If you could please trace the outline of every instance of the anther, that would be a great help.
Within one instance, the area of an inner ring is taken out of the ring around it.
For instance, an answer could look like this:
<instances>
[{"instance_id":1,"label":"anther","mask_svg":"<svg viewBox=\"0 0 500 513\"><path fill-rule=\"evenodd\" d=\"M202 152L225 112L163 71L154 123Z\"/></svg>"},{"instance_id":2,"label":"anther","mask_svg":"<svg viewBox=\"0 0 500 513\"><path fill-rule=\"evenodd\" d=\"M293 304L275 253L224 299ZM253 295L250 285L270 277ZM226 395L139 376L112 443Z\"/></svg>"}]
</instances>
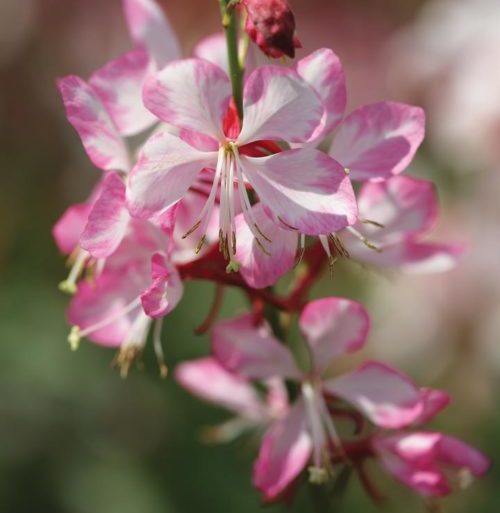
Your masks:
<instances>
[{"instance_id":1,"label":"anther","mask_svg":"<svg viewBox=\"0 0 500 513\"><path fill-rule=\"evenodd\" d=\"M329 475L328 471L324 468L312 466L308 468L309 476L309 483L316 485L322 485L326 483L329 479Z\"/></svg>"},{"instance_id":2,"label":"anther","mask_svg":"<svg viewBox=\"0 0 500 513\"><path fill-rule=\"evenodd\" d=\"M66 279L66 280L60 282L58 286L59 290L63 292L68 294L73 295L76 293L77 289L76 283L70 279Z\"/></svg>"},{"instance_id":3,"label":"anther","mask_svg":"<svg viewBox=\"0 0 500 513\"><path fill-rule=\"evenodd\" d=\"M295 231L299 231L299 229L291 225L286 222L279 216L277 216L278 220L286 227L290 229Z\"/></svg>"},{"instance_id":4,"label":"anther","mask_svg":"<svg viewBox=\"0 0 500 513\"><path fill-rule=\"evenodd\" d=\"M257 223L254 223L254 226L257 231L267 242L272 243L272 240L267 237L261 230Z\"/></svg>"},{"instance_id":5,"label":"anther","mask_svg":"<svg viewBox=\"0 0 500 513\"><path fill-rule=\"evenodd\" d=\"M191 229L182 236L182 239L184 239L188 237L195 231L197 230L201 223L201 218Z\"/></svg>"},{"instance_id":6,"label":"anther","mask_svg":"<svg viewBox=\"0 0 500 513\"><path fill-rule=\"evenodd\" d=\"M385 225L382 224L376 221L371 220L363 218L360 218L359 221L364 224L367 224L372 225L379 228L385 228Z\"/></svg>"},{"instance_id":7,"label":"anther","mask_svg":"<svg viewBox=\"0 0 500 513\"><path fill-rule=\"evenodd\" d=\"M350 175L351 171L349 168L345 167L344 169L344 173L348 176Z\"/></svg>"},{"instance_id":8,"label":"anther","mask_svg":"<svg viewBox=\"0 0 500 513\"><path fill-rule=\"evenodd\" d=\"M195 254L198 255L200 252L204 244L206 239L206 235L203 235L198 244L195 250Z\"/></svg>"},{"instance_id":9,"label":"anther","mask_svg":"<svg viewBox=\"0 0 500 513\"><path fill-rule=\"evenodd\" d=\"M72 351L76 351L79 347L81 338L81 334L80 329L79 327L75 325L71 329L70 333L67 338L68 342L70 345Z\"/></svg>"}]
</instances>

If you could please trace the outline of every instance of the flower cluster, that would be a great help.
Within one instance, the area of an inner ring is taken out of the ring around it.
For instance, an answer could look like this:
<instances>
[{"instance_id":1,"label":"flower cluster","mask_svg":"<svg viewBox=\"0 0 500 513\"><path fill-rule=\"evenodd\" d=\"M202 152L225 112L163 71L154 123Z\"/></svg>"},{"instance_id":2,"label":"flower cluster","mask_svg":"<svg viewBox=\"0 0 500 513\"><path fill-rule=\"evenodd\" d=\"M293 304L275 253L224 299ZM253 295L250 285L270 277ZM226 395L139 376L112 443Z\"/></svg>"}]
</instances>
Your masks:
<instances>
[{"instance_id":1,"label":"flower cluster","mask_svg":"<svg viewBox=\"0 0 500 513\"><path fill-rule=\"evenodd\" d=\"M369 331L369 316L361 305L346 299L331 298L308 302L309 289L338 258L351 258L366 265L416 272L451 269L462 250L458 245L429 242L423 238L437 216L437 199L432 183L403 175L424 138L424 114L420 108L388 101L361 107L346 116L346 84L341 62L332 50L322 48L294 63L258 65L249 37L270 57L293 56L297 43L294 18L285 1L233 2L222 1L226 34L209 37L196 46L193 57L183 58L171 26L154 0L123 0L125 13L134 48L93 73L87 81L72 75L58 81L69 122L74 126L92 163L104 173L87 201L69 208L53 229L60 250L70 256L71 270L61 289L74 295L69 306L70 342L75 349L83 337L101 345L118 348L116 360L124 376L143 351L151 328L162 375L167 373L161 346L161 321L181 302L184 281L198 279L240 288L249 298L252 312L214 325L212 331L212 357L179 365L177 381L197 395L235 411L238 416L216 432L222 439L249 427L266 429L254 471L254 483L267 500L276 500L288 491L306 466L312 482L321 483L330 478L336 465L352 464L362 472L364 460L375 456L398 479L427 496L450 493L449 468L462 480L486 472L487 459L461 442L438 433L418 431L419 427L442 409L449 400L444 392L418 389L405 375L377 361L335 378L329 376L336 359L363 348ZM310 358L302 366L272 331L264 316L268 308L298 314ZM300 264L291 293L283 298L268 288ZM246 15L246 34L234 32L229 18ZM340 429L344 420L354 421L355 434ZM212 329L216 310L203 328Z\"/></svg>"}]
</instances>

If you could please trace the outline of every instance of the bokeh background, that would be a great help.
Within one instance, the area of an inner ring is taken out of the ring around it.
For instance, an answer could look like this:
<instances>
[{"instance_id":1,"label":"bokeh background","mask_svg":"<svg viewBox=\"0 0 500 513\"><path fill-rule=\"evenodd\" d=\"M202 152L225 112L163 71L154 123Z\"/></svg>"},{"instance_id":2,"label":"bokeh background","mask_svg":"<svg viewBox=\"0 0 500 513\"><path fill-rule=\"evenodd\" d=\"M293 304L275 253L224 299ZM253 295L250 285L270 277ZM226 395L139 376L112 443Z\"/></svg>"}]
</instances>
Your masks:
<instances>
[{"instance_id":1,"label":"bokeh background","mask_svg":"<svg viewBox=\"0 0 500 513\"><path fill-rule=\"evenodd\" d=\"M10 513L192 513L196 512L233 513L280 512L280 507L263 508L249 482L254 451L251 438L217 448L200 442L202 428L225 419L225 414L190 397L170 379L160 380L152 354L145 354L145 369L124 380L109 366L114 354L85 342L76 354L69 351L64 311L67 300L57 289L57 283L65 276L64 261L51 240L51 226L71 202L84 200L99 174L88 161L72 128L67 124L54 83L56 77L74 72L85 77L94 69L131 46L122 17L120 0L0 0L0 511ZM393 98L423 105L428 112L428 139L410 173L436 181L443 211L434 235L467 244L469 250L457 269L440 276L383 275L346 263L331 281L327 276L316 289L316 295L343 295L364 301L374 315L374 328L368 352L400 366L423 385L448 388L455 401L434 425L479 446L498 461L500 456L500 418L497 395L500 372L500 277L499 268L500 242L500 2L494 0L294 0L293 4L305 52L321 46L331 46L341 57L347 70L350 106ZM169 365L207 353L207 338L194 336L193 329L205 316L212 292L210 284L190 284L182 305L166 320L165 351ZM216 0L164 0L163 4L187 56L200 37L219 30ZM499 471L495 465L487 478L457 496L443 502L443 511L457 513L495 513L500 502ZM411 513L426 511L423 502L373 469L389 496L383 511ZM353 479L339 511L376 511ZM245 307L242 299L234 292L227 293L223 316ZM308 511L305 497L298 496L295 511Z\"/></svg>"}]
</instances>

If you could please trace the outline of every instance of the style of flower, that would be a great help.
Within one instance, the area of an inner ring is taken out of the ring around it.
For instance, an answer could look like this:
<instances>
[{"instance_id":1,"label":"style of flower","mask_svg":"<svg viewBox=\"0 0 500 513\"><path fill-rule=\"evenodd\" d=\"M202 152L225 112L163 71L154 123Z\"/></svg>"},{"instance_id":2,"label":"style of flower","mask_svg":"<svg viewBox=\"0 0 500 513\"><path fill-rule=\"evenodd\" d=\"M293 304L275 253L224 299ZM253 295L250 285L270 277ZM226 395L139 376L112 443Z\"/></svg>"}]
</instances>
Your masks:
<instances>
[{"instance_id":1,"label":"style of flower","mask_svg":"<svg viewBox=\"0 0 500 513\"><path fill-rule=\"evenodd\" d=\"M385 428L399 428L409 425L423 413L423 403L418 388L404 375L382 363L368 362L354 371L335 378L328 378L328 369L339 357L360 350L364 345L369 329L368 313L358 303L344 299L328 298L310 302L303 311L299 322L311 355L310 371L306 372L300 370L288 349L275 339L266 325L255 326L251 316L245 316L220 323L213 328L213 353L219 364L232 373L245 379L260 380L279 378L297 383L299 395L287 414L274 422L264 437L254 469L254 483L266 500L273 500L279 497L306 466L312 456L311 478L317 482L327 478L332 454L342 455L341 445L329 408L332 401L344 401L360 412L376 425Z\"/></svg>"},{"instance_id":2,"label":"style of flower","mask_svg":"<svg viewBox=\"0 0 500 513\"><path fill-rule=\"evenodd\" d=\"M322 152L309 148L302 148L255 157L255 148L280 148L268 141L306 142L311 136L323 117L323 108L316 94L294 71L275 66L264 66L255 70L246 81L243 101L244 119L240 132L235 122L228 122L234 113L230 106L231 89L229 79L223 70L210 62L196 59L172 62L146 82L144 93L144 104L161 120L182 129L179 137L165 131L156 134L144 145L137 164L131 172L127 193L129 209L134 216L148 218L172 206L182 198L204 168L213 171L213 187L197 221L185 236L198 232L201 246L220 184L220 245L233 270L239 268L234 256L237 250L235 225L236 207L240 206L244 218L262 251L267 254L269 239L254 218L247 188L251 186L271 217L282 226L311 235L338 231L355 221L357 210L352 187L341 166Z\"/></svg>"}]
</instances>

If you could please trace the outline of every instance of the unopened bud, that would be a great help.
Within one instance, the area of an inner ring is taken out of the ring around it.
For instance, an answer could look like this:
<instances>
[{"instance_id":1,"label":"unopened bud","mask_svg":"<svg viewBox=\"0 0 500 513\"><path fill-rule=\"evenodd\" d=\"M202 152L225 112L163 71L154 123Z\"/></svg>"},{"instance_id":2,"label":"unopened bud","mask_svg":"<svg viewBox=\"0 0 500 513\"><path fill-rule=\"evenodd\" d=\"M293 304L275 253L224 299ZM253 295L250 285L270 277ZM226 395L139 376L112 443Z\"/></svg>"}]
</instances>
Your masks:
<instances>
[{"instance_id":1,"label":"unopened bud","mask_svg":"<svg viewBox=\"0 0 500 513\"><path fill-rule=\"evenodd\" d=\"M248 14L245 29L250 37L268 57L279 58L285 55L291 58L295 58L295 49L303 47L299 40L295 35L295 18L288 4L287 0L242 0L245 6Z\"/></svg>"}]
</instances>

